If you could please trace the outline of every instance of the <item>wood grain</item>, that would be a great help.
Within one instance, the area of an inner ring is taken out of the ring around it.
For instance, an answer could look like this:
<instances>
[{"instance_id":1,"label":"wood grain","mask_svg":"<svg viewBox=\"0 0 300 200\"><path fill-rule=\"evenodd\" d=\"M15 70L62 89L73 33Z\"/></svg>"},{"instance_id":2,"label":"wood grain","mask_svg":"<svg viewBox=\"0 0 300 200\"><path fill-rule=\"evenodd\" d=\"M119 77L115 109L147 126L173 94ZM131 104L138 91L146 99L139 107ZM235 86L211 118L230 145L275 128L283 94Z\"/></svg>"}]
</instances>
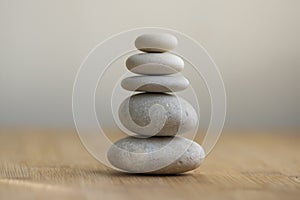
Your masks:
<instances>
[{"instance_id":1,"label":"wood grain","mask_svg":"<svg viewBox=\"0 0 300 200\"><path fill-rule=\"evenodd\" d=\"M185 175L171 176L129 175L109 169L91 157L82 146L74 130L26 130L0 129L0 199L115 199L152 199L268 199L300 199L300 134L278 133L270 134L249 132L240 134L226 133L222 135L214 150L207 158L201 167Z\"/></svg>"}]
</instances>

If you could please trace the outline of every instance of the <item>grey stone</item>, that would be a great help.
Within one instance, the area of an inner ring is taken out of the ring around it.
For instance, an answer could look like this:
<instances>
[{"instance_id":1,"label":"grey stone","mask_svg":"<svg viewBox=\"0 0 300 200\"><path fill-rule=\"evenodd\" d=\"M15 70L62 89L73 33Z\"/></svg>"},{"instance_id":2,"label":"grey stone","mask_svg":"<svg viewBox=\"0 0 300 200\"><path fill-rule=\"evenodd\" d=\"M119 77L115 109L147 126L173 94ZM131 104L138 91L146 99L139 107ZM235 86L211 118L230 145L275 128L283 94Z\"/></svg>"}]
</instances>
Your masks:
<instances>
[{"instance_id":1,"label":"grey stone","mask_svg":"<svg viewBox=\"0 0 300 200\"><path fill-rule=\"evenodd\" d=\"M177 38L174 36L169 34L165 34L163 33L161 34L145 34L140 36L135 40L135 44L136 48L142 51L147 52L162 52L169 51L173 49L177 46L178 42Z\"/></svg>"},{"instance_id":2,"label":"grey stone","mask_svg":"<svg viewBox=\"0 0 300 200\"><path fill-rule=\"evenodd\" d=\"M122 80L121 85L124 89L131 91L136 91L155 92L173 92L180 91L185 89L189 86L189 82L185 77L181 76L132 76L134 77L129 77Z\"/></svg>"},{"instance_id":3,"label":"grey stone","mask_svg":"<svg viewBox=\"0 0 300 200\"><path fill-rule=\"evenodd\" d=\"M120 140L111 146L107 154L107 157L110 163L115 167L130 173L139 173L162 174L174 174L183 173L195 169L201 164L205 157L204 149L198 144L188 139L181 137L153 137L145 139L132 137L128 137Z\"/></svg>"},{"instance_id":4,"label":"grey stone","mask_svg":"<svg viewBox=\"0 0 300 200\"><path fill-rule=\"evenodd\" d=\"M177 134L181 134L195 129L197 127L198 117L196 112L190 103L183 99L174 95L167 94L163 93L140 93L127 98L122 103L119 108L119 118L124 127L138 135L147 136L151 135L162 136L173 136Z\"/></svg>"},{"instance_id":5,"label":"grey stone","mask_svg":"<svg viewBox=\"0 0 300 200\"><path fill-rule=\"evenodd\" d=\"M168 53L139 53L141 54L136 54L129 57L126 61L126 65L127 69L134 73L138 74L151 75L164 75L173 74L181 71L184 67L184 61L179 57L175 55Z\"/></svg>"}]
</instances>

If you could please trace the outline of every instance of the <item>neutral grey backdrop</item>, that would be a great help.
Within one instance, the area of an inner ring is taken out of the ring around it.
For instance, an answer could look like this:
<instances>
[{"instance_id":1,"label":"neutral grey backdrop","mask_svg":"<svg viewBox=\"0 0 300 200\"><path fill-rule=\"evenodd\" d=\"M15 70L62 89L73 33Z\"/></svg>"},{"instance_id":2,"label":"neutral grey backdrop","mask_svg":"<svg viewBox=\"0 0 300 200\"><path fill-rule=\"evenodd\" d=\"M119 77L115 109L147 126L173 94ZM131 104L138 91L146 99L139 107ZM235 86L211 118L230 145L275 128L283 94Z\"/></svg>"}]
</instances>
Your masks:
<instances>
[{"instance_id":1,"label":"neutral grey backdrop","mask_svg":"<svg viewBox=\"0 0 300 200\"><path fill-rule=\"evenodd\" d=\"M191 36L205 47L218 65L222 74L227 91L228 101L228 108L226 128L231 129L300 129L300 81L298 77L300 73L300 0L235 0L219 1L215 0L165 1L154 0L150 1L139 0L135 1L47 0L0 0L0 126L39 127L73 127L71 103L72 86L79 66L90 50L97 44L113 34L132 28L148 26L166 27L177 30Z\"/></svg>"}]
</instances>

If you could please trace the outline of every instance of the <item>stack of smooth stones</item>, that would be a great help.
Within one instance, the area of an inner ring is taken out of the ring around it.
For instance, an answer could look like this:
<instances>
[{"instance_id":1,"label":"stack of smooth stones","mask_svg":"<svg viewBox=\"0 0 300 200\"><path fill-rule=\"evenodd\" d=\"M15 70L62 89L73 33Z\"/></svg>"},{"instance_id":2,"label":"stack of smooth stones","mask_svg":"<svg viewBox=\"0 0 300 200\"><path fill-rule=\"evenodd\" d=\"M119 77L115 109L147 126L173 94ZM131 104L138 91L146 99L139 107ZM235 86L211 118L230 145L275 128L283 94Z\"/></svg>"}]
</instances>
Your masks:
<instances>
[{"instance_id":1,"label":"stack of smooth stones","mask_svg":"<svg viewBox=\"0 0 300 200\"><path fill-rule=\"evenodd\" d=\"M169 52L177 46L178 41L175 36L168 34L145 34L138 37L135 42L136 48L143 52L130 56L126 61L127 69L138 75L126 78L122 81L121 85L124 89L135 92L139 92L124 100L119 109L119 117L122 125L130 131L135 133L137 137L130 136L122 139L114 143L109 150L107 156L111 164L115 167L130 173L171 174L176 174L186 172L197 168L201 163L205 156L203 149L200 145L188 139L177 135L197 129L198 115L190 103L171 93L186 89L189 85L189 81L177 72L183 71L184 65L184 61L179 57Z\"/></svg>"}]
</instances>

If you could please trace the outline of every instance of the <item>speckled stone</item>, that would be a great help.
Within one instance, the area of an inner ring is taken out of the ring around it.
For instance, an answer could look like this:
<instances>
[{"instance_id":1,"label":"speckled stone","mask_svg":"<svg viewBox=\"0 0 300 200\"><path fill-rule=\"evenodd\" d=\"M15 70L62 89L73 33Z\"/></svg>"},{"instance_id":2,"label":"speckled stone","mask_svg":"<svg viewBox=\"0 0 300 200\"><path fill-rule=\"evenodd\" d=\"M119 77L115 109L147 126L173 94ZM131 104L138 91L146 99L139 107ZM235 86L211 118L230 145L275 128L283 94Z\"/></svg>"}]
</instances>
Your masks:
<instances>
[{"instance_id":1,"label":"speckled stone","mask_svg":"<svg viewBox=\"0 0 300 200\"><path fill-rule=\"evenodd\" d=\"M135 44L136 48L142 51L147 52L162 52L169 51L173 49L177 46L178 42L177 38L175 36L168 34L163 33L159 34L144 34L140 36L135 40Z\"/></svg>"},{"instance_id":2,"label":"speckled stone","mask_svg":"<svg viewBox=\"0 0 300 200\"><path fill-rule=\"evenodd\" d=\"M189 86L189 82L185 77L181 76L132 76L134 77L129 77L122 80L121 85L124 89L131 91L136 91L155 92L172 92L181 91L185 89Z\"/></svg>"},{"instance_id":3,"label":"speckled stone","mask_svg":"<svg viewBox=\"0 0 300 200\"><path fill-rule=\"evenodd\" d=\"M110 163L115 167L130 173L139 173L162 174L174 174L183 173L197 168L201 164L205 157L204 149L198 144L188 139L181 137L153 137L145 139L132 137L128 137L118 141L113 145L112 145L107 154L107 157Z\"/></svg>"},{"instance_id":4,"label":"speckled stone","mask_svg":"<svg viewBox=\"0 0 300 200\"><path fill-rule=\"evenodd\" d=\"M168 53L139 53L141 54L136 54L129 57L126 61L126 65L127 69L134 73L138 74L151 75L165 75L177 73L183 70L184 66L184 61L179 57L175 55Z\"/></svg>"},{"instance_id":5,"label":"speckled stone","mask_svg":"<svg viewBox=\"0 0 300 200\"><path fill-rule=\"evenodd\" d=\"M127 98L122 103L119 108L119 118L124 127L133 132L139 135L173 136L184 133L193 130L197 127L198 117L196 112L189 102L181 98L174 95L163 93L140 93ZM152 129L157 132L150 134L146 129ZM150 111L154 107L159 109L151 113ZM151 127L146 128L150 123ZM145 130L142 128L145 127Z\"/></svg>"}]
</instances>

